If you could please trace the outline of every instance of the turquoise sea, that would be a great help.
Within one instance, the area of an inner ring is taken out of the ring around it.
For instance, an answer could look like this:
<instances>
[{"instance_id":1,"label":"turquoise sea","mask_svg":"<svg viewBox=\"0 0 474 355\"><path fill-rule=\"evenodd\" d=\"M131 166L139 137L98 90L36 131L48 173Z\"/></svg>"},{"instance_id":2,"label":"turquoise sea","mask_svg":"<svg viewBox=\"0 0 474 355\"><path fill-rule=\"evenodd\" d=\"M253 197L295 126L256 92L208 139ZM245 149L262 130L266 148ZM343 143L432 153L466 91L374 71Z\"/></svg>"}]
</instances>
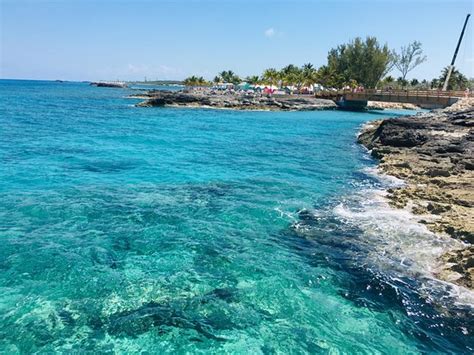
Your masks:
<instances>
[{"instance_id":1,"label":"turquoise sea","mask_svg":"<svg viewBox=\"0 0 474 355\"><path fill-rule=\"evenodd\" d=\"M406 211L389 209L382 196L384 188L401 182L375 174L376 162L354 141L363 122L403 114L399 112L356 113L335 111L307 112L242 112L221 110L133 107L138 100L125 97L134 91L91 87L86 83L0 80L0 353L172 353L301 354L305 353L358 354L472 353L474 348L473 293L435 278L437 256L459 245L451 239L431 234Z\"/></svg>"}]
</instances>

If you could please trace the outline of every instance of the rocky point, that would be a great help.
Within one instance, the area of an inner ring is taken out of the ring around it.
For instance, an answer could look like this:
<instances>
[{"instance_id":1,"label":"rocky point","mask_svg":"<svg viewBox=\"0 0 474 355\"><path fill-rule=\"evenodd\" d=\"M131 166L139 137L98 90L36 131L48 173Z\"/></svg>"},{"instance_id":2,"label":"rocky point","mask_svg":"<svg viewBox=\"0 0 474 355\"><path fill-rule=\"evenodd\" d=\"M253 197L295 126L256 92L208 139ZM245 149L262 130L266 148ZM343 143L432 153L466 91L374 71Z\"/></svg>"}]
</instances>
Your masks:
<instances>
[{"instance_id":1,"label":"rocky point","mask_svg":"<svg viewBox=\"0 0 474 355\"><path fill-rule=\"evenodd\" d=\"M372 155L380 160L379 168L385 173L402 179L407 183L403 186L389 190L389 200L393 206L401 208L410 208L413 213L419 216L420 222L426 224L430 230L439 233L446 233L465 242L465 248L444 254L441 261L443 265L438 275L441 278L474 289L474 109L474 103L472 99L462 101L448 109L368 123L360 133L358 140L371 151Z\"/></svg>"},{"instance_id":2,"label":"rocky point","mask_svg":"<svg viewBox=\"0 0 474 355\"><path fill-rule=\"evenodd\" d=\"M235 92L223 92L206 90L204 91L168 91L159 90L155 91L150 91L143 95L137 96L146 100L136 105L140 107L166 106L222 108L242 110L270 110L274 111L278 110L289 111L332 109L336 108L336 104L330 100L318 99L310 95L268 95L257 93Z\"/></svg>"}]
</instances>

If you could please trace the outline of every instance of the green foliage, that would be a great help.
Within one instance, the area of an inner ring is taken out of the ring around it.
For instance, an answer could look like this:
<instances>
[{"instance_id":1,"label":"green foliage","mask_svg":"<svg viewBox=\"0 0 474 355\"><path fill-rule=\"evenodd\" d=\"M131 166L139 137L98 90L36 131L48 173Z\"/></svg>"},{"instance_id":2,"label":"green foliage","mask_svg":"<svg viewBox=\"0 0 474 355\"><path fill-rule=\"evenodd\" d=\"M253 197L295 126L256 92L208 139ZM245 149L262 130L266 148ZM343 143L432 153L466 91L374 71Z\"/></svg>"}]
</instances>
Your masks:
<instances>
[{"instance_id":1,"label":"green foliage","mask_svg":"<svg viewBox=\"0 0 474 355\"><path fill-rule=\"evenodd\" d=\"M414 87L418 85L419 83L419 81L415 78L410 81L410 86Z\"/></svg>"},{"instance_id":2,"label":"green foliage","mask_svg":"<svg viewBox=\"0 0 474 355\"><path fill-rule=\"evenodd\" d=\"M474 78L470 78L468 82L468 87L472 92L474 89Z\"/></svg>"},{"instance_id":3,"label":"green foliage","mask_svg":"<svg viewBox=\"0 0 474 355\"><path fill-rule=\"evenodd\" d=\"M317 82L325 87L329 88L330 87L341 87L340 82L341 84L344 80L341 75L337 73L335 69L330 67L327 65L322 65L318 70L316 76L317 78Z\"/></svg>"},{"instance_id":4,"label":"green foliage","mask_svg":"<svg viewBox=\"0 0 474 355\"><path fill-rule=\"evenodd\" d=\"M219 77L222 78L222 81L228 83L238 84L242 81L239 76L234 73L233 71L229 70L225 71L221 71L223 72L219 73Z\"/></svg>"},{"instance_id":5,"label":"green foliage","mask_svg":"<svg viewBox=\"0 0 474 355\"><path fill-rule=\"evenodd\" d=\"M258 84L260 81L260 77L258 75L254 75L252 76L247 76L245 79L246 82L252 85Z\"/></svg>"},{"instance_id":6,"label":"green foliage","mask_svg":"<svg viewBox=\"0 0 474 355\"><path fill-rule=\"evenodd\" d=\"M266 69L262 76L262 82L269 85L282 86L295 86L298 90L303 86L309 86L316 83L318 80L317 71L311 63L307 63L300 67L296 66L292 64L286 66L279 71L273 68Z\"/></svg>"},{"instance_id":7,"label":"green foliage","mask_svg":"<svg viewBox=\"0 0 474 355\"><path fill-rule=\"evenodd\" d=\"M431 81L431 85L430 85L432 89L440 89L442 85L442 83L440 83L439 79L435 78Z\"/></svg>"},{"instance_id":8,"label":"green foliage","mask_svg":"<svg viewBox=\"0 0 474 355\"><path fill-rule=\"evenodd\" d=\"M317 71L311 63L307 63L302 66L302 81L303 85L308 86L315 84L318 80Z\"/></svg>"},{"instance_id":9,"label":"green foliage","mask_svg":"<svg viewBox=\"0 0 474 355\"><path fill-rule=\"evenodd\" d=\"M400 77L396 79L391 76L387 76L378 84L378 88L385 89L405 89L416 90L414 89L422 90L426 90L430 89L430 83L426 80L419 81L419 80L415 78L409 81Z\"/></svg>"},{"instance_id":10,"label":"green foliage","mask_svg":"<svg viewBox=\"0 0 474 355\"><path fill-rule=\"evenodd\" d=\"M298 87L301 87L303 79L302 70L296 66L292 64L291 64L281 69L280 74L280 79L282 83L283 86L290 86L294 85Z\"/></svg>"},{"instance_id":11,"label":"green foliage","mask_svg":"<svg viewBox=\"0 0 474 355\"><path fill-rule=\"evenodd\" d=\"M430 82L429 82L425 79L423 79L418 85L419 89L426 90L430 88Z\"/></svg>"},{"instance_id":12,"label":"green foliage","mask_svg":"<svg viewBox=\"0 0 474 355\"><path fill-rule=\"evenodd\" d=\"M407 86L409 82L405 79L403 77L399 77L396 82L397 82L397 83L399 87L403 87L403 88Z\"/></svg>"},{"instance_id":13,"label":"green foliage","mask_svg":"<svg viewBox=\"0 0 474 355\"><path fill-rule=\"evenodd\" d=\"M280 75L279 71L273 68L270 68L265 70L262 76L262 82L266 83L264 84L274 85L278 85L280 80Z\"/></svg>"},{"instance_id":14,"label":"green foliage","mask_svg":"<svg viewBox=\"0 0 474 355\"><path fill-rule=\"evenodd\" d=\"M447 90L465 90L468 86L469 88L469 82L468 78L457 70L453 68L448 85ZM449 69L449 67L445 67L442 71L437 83L437 88L441 88L443 85L446 79ZM436 80L435 78L433 81Z\"/></svg>"},{"instance_id":15,"label":"green foliage","mask_svg":"<svg viewBox=\"0 0 474 355\"><path fill-rule=\"evenodd\" d=\"M201 76L199 77L193 75L193 76L186 78L183 82L184 85L189 86L206 86L210 84Z\"/></svg>"},{"instance_id":16,"label":"green foliage","mask_svg":"<svg viewBox=\"0 0 474 355\"><path fill-rule=\"evenodd\" d=\"M389 49L387 45L380 45L375 37L367 37L365 41L358 37L348 44L343 44L334 49L331 49L328 54L328 65L329 71L335 75L330 81L333 82L335 87L341 87L353 80L367 88L374 88L383 76L392 66L394 59L393 53Z\"/></svg>"}]
</instances>

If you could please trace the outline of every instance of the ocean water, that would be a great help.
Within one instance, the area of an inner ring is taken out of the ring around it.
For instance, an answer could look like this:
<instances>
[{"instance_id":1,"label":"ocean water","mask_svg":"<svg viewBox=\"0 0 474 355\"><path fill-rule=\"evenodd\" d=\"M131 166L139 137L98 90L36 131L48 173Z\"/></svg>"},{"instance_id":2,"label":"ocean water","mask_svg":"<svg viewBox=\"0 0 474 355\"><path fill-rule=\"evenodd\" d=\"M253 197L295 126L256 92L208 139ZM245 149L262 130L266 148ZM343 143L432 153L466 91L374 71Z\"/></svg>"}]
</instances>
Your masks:
<instances>
[{"instance_id":1,"label":"ocean water","mask_svg":"<svg viewBox=\"0 0 474 355\"><path fill-rule=\"evenodd\" d=\"M447 250L461 246L457 241L430 233L406 211L390 209L383 198L383 189L401 182L374 173L375 163L354 140L363 122L402 114L398 112L357 113L333 111L309 112L242 112L221 110L133 107L138 100L125 98L135 91L92 87L85 83L68 83L1 80L0 93L0 353L65 352L128 353L237 353L244 354L361 353L472 353L474 346L473 292L436 279L437 257Z\"/></svg>"}]
</instances>

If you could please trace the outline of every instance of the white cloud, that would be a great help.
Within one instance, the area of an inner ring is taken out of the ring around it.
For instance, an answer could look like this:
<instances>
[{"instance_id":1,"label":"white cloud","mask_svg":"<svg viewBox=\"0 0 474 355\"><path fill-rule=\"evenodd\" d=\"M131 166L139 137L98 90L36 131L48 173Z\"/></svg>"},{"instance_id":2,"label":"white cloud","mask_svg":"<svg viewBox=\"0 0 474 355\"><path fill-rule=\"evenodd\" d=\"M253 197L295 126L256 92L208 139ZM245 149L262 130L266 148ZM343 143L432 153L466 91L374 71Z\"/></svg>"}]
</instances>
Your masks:
<instances>
[{"instance_id":1,"label":"white cloud","mask_svg":"<svg viewBox=\"0 0 474 355\"><path fill-rule=\"evenodd\" d=\"M275 29L271 27L264 31L264 35L269 38L274 37L276 33Z\"/></svg>"}]
</instances>

